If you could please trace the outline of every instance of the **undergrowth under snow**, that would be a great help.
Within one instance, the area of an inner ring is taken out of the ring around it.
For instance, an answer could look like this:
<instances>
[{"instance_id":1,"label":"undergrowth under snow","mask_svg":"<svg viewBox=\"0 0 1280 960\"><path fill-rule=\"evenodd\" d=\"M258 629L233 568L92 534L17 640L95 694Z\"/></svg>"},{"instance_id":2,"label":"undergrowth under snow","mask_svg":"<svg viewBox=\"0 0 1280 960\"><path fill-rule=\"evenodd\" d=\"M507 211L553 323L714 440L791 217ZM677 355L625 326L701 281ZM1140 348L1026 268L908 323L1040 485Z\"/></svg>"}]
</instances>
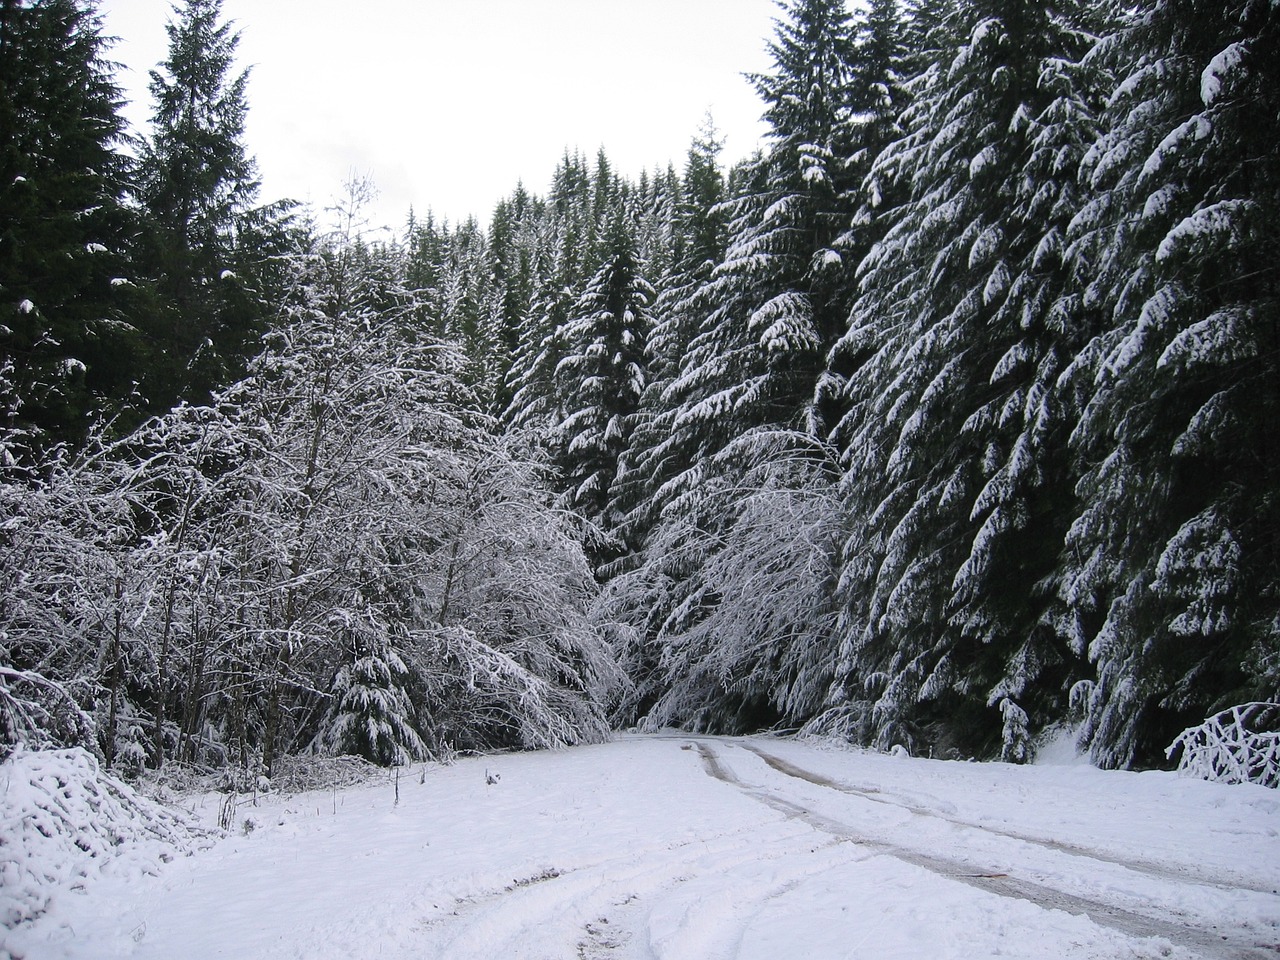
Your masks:
<instances>
[{"instance_id":1,"label":"undergrowth under snow","mask_svg":"<svg viewBox=\"0 0 1280 960\"><path fill-rule=\"evenodd\" d=\"M144 797L122 781L100 770L95 757L81 749L18 752L0 765L0 920L7 929L40 918L58 892L78 889L97 876L127 876L158 873L162 864L213 844L217 834L172 809Z\"/></svg>"}]
</instances>

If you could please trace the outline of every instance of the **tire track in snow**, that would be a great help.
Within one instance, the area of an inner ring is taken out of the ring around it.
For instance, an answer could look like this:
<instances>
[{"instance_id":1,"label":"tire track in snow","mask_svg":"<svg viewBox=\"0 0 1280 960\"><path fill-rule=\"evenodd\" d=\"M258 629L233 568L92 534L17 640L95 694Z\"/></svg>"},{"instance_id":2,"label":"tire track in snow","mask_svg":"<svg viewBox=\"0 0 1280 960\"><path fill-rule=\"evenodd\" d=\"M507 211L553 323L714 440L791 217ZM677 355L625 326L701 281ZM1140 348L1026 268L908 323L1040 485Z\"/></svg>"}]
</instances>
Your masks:
<instances>
[{"instance_id":1,"label":"tire track in snow","mask_svg":"<svg viewBox=\"0 0 1280 960\"><path fill-rule=\"evenodd\" d=\"M637 850L625 857L611 857L516 880L489 893L459 900L420 924L424 939L437 951L431 955L459 958L549 956L547 940L571 945L577 960L641 957L696 956L703 960L734 957L747 919L763 903L787 891L798 882L849 858L836 850L842 841L830 840L815 847L811 831L798 826L762 836L762 824L753 824L702 839ZM756 885L755 896L744 899L740 883L722 903L712 903L707 891L689 892L707 881L720 888L724 878L755 870L767 863L770 880ZM664 933L654 943L652 927L655 913L661 911ZM826 852L830 854L815 865L812 855Z\"/></svg>"},{"instance_id":2,"label":"tire track in snow","mask_svg":"<svg viewBox=\"0 0 1280 960\"><path fill-rule=\"evenodd\" d=\"M708 774L792 819L799 820L820 831L941 876L999 896L1027 901L1044 909L1054 909L1085 916L1096 924L1136 938L1163 938L1173 944L1199 952L1207 960L1274 960L1280 956L1280 946L1247 941L1211 930L1151 918L1041 884L1008 876L975 874L967 863L928 854L866 835L847 824L742 780L725 766L716 750L706 741L690 739L701 757ZM840 786L784 761L774 758L797 773L769 765L786 775L839 791ZM853 790L854 795L898 806L923 816L938 816L933 811L919 811ZM764 755L747 744L743 747L765 760ZM957 823L978 830L987 830L981 826Z\"/></svg>"},{"instance_id":3,"label":"tire track in snow","mask_svg":"<svg viewBox=\"0 0 1280 960\"><path fill-rule=\"evenodd\" d=\"M876 788L862 788L837 781L805 769L772 754L754 744L744 742L739 746L753 753L775 770L789 777L878 803L906 810L914 814L944 821L960 827L979 830L985 833L1023 842L1072 856L1113 864L1148 876L1181 884L1191 883L1224 891L1244 891L1274 896L1276 892L1271 886L1262 886L1242 878L1200 875L1139 858L1122 858L1091 848L1004 830L986 824L948 815L940 811L886 795Z\"/></svg>"}]
</instances>

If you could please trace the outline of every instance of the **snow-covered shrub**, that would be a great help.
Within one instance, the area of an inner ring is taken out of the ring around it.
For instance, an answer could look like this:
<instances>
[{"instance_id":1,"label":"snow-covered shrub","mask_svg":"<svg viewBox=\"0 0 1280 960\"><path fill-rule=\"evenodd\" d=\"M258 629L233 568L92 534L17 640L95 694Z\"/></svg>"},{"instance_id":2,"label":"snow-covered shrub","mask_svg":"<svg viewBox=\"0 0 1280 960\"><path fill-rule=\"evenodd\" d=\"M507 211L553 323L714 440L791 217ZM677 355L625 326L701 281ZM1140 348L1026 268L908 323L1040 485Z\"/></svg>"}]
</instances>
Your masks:
<instances>
[{"instance_id":1,"label":"snow-covered shrub","mask_svg":"<svg viewBox=\"0 0 1280 960\"><path fill-rule=\"evenodd\" d=\"M1222 783L1254 783L1273 788L1280 787L1280 702L1253 702L1232 707L1208 718L1202 724L1185 730L1165 751L1169 758L1181 749L1178 771L1184 774Z\"/></svg>"},{"instance_id":2,"label":"snow-covered shrub","mask_svg":"<svg viewBox=\"0 0 1280 960\"><path fill-rule=\"evenodd\" d=\"M847 524L831 451L806 434L762 428L743 435L704 463L700 486L670 503L650 539L642 564L611 582L603 604L608 615L631 624L638 640L621 654L638 683L635 696L621 707L619 719L629 723L633 712L649 730L673 725L730 733L774 723L800 724L819 710L831 680L833 634L837 612L830 599ZM645 664L659 650L656 663Z\"/></svg>"},{"instance_id":3,"label":"snow-covered shrub","mask_svg":"<svg viewBox=\"0 0 1280 960\"><path fill-rule=\"evenodd\" d=\"M132 779L147 765L153 732L148 726L147 718L133 702L126 698L121 699L113 723L100 723L100 729L114 728L109 765L126 773Z\"/></svg>"},{"instance_id":4,"label":"snow-covered shrub","mask_svg":"<svg viewBox=\"0 0 1280 960\"><path fill-rule=\"evenodd\" d=\"M92 744L94 740L94 723L81 709L64 685L33 671L14 670L0 664L0 758L6 757L11 750L25 746L38 749L50 746Z\"/></svg>"},{"instance_id":5,"label":"snow-covered shrub","mask_svg":"<svg viewBox=\"0 0 1280 960\"><path fill-rule=\"evenodd\" d=\"M210 844L213 835L166 808L145 798L119 780L101 771L95 758L81 748L51 751L17 751L0 766L0 821L6 828L0 835L0 923L11 928L39 917L60 892L105 873L155 873L161 864Z\"/></svg>"},{"instance_id":6,"label":"snow-covered shrub","mask_svg":"<svg viewBox=\"0 0 1280 960\"><path fill-rule=\"evenodd\" d=\"M295 756L281 757L270 781L271 791L288 794L319 790L328 790L359 785L379 777L385 777L389 775L384 769L360 757L350 755L333 757L303 755Z\"/></svg>"},{"instance_id":7,"label":"snow-covered shrub","mask_svg":"<svg viewBox=\"0 0 1280 960\"><path fill-rule=\"evenodd\" d=\"M605 646L593 636L579 646L561 645L556 637L536 637L513 644L500 643L501 637L485 637L462 625L439 630L424 651L422 662L432 667L422 671L428 700L440 705L432 720L434 755L447 755L449 750L546 749L607 739L609 726L592 686L607 682L603 674L614 667L605 661Z\"/></svg>"}]
</instances>

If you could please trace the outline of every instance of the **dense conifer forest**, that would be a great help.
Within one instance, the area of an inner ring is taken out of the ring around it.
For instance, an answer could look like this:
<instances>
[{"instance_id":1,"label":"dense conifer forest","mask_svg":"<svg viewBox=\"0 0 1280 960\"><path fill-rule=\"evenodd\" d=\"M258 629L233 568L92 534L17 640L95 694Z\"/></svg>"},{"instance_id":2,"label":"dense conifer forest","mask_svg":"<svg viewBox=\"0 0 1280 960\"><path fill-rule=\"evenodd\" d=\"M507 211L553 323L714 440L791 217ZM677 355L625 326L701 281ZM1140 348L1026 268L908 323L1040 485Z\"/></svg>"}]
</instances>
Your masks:
<instances>
[{"instance_id":1,"label":"dense conifer forest","mask_svg":"<svg viewBox=\"0 0 1280 960\"><path fill-rule=\"evenodd\" d=\"M460 751L569 745L631 725L725 732L793 728L926 755L1028 761L1043 733L1069 727L1100 766L1158 765L1178 732L1229 705L1280 698L1280 3L1275 0L780 0L768 72L750 76L771 134L751 159L726 167L713 120L692 134L687 155L637 178L619 176L606 156L567 151L543 194L518 185L482 223L411 215L396 240L372 242L360 230L367 184L355 179L323 219L289 203L263 204L243 129L252 91L218 0L178 0L167 57L153 72L151 127L127 129L100 20L90 0L0 0L0 746L84 744L123 772L176 762L269 776L284 755L354 753L387 765Z\"/></svg>"}]
</instances>

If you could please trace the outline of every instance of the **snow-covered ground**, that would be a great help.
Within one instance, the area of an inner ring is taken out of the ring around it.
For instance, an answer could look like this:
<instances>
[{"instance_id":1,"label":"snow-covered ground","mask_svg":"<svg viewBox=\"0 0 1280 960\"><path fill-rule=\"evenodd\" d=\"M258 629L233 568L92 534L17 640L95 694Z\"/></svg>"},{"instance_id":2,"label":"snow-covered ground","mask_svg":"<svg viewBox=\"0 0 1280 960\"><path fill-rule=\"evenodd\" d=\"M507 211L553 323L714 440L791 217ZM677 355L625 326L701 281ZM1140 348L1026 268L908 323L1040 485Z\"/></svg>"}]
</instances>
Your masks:
<instances>
[{"instance_id":1,"label":"snow-covered ground","mask_svg":"<svg viewBox=\"0 0 1280 960\"><path fill-rule=\"evenodd\" d=\"M127 957L153 960L431 958L661 958L665 960L872 958L1178 958L1277 957L1280 948L1280 794L1260 787L1217 785L1167 774L1102 772L1084 765L1013 767L866 754L768 738L714 739L672 734L560 751L473 759L401 773L398 805L390 780L340 790L269 798L239 808L234 831L209 849L161 865L156 877L116 870L56 895L43 918L6 932L8 951L31 960ZM215 823L221 798L213 794L187 803L202 821Z\"/></svg>"}]
</instances>

